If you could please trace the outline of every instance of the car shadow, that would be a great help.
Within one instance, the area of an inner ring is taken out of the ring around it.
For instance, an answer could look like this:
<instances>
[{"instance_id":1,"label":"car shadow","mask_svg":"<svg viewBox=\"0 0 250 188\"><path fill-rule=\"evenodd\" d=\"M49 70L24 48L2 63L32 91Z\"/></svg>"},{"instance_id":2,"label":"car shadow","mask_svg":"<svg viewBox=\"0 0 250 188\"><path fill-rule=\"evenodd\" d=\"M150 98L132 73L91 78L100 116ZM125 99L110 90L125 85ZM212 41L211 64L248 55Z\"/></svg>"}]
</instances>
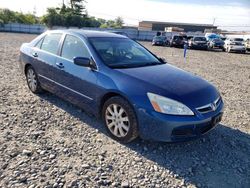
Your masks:
<instances>
[{"instance_id":1,"label":"car shadow","mask_svg":"<svg viewBox=\"0 0 250 188\"><path fill-rule=\"evenodd\" d=\"M228 126L220 123L216 128L202 138L193 141L178 143L170 143L147 141L141 139L137 139L133 142L125 145L127 147L136 152L139 156L156 164L164 171L178 179L184 179L184 185L192 184L198 187L218 187L222 188L235 187L250 187L250 157L250 135L239 130L233 129ZM52 94L46 92L45 94L38 95L43 99L62 109L74 117L81 120L84 123L96 129L107 136L108 134L102 122L98 119L83 111L79 108L63 100Z\"/></svg>"}]
</instances>

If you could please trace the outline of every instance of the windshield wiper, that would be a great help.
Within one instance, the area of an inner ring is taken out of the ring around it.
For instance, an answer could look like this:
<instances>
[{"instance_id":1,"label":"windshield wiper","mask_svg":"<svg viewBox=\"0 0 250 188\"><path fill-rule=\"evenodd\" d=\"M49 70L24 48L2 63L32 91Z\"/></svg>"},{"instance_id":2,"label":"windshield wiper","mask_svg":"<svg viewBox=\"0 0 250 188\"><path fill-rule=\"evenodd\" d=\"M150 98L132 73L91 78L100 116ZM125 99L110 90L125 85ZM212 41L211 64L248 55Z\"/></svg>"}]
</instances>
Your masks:
<instances>
[{"instance_id":1,"label":"windshield wiper","mask_svg":"<svg viewBox=\"0 0 250 188\"><path fill-rule=\"evenodd\" d=\"M109 65L109 67L114 68L133 68L147 66L157 65L161 65L165 63L157 62L146 62L148 63L129 64L117 64Z\"/></svg>"},{"instance_id":2,"label":"windshield wiper","mask_svg":"<svg viewBox=\"0 0 250 188\"><path fill-rule=\"evenodd\" d=\"M157 62L150 62L142 64L139 66L145 66L158 65L164 64L165 63Z\"/></svg>"},{"instance_id":3,"label":"windshield wiper","mask_svg":"<svg viewBox=\"0 0 250 188\"><path fill-rule=\"evenodd\" d=\"M113 64L109 65L109 67L114 68L129 68L132 66L125 64L114 64L112 65Z\"/></svg>"}]
</instances>

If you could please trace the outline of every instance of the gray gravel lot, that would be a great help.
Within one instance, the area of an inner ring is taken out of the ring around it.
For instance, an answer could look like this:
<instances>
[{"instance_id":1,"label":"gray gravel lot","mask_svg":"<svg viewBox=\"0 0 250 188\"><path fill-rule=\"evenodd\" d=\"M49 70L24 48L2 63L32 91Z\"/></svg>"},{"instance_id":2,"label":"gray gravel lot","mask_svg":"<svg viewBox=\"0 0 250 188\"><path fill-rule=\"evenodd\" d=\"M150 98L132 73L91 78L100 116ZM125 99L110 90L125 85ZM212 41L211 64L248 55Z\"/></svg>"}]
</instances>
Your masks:
<instances>
[{"instance_id":1,"label":"gray gravel lot","mask_svg":"<svg viewBox=\"0 0 250 188\"><path fill-rule=\"evenodd\" d=\"M250 75L250 54L241 54L192 50L188 51L187 63L183 62L183 49L163 47L151 47L150 42L141 42L159 56L165 57L169 63L198 75L215 84L221 92L225 102L225 114L222 122L217 128L201 139L190 142L171 144L145 141L138 139L131 144L123 145L114 141L108 137L102 122L76 107L51 94L47 93L38 96L33 94L29 91L23 76L18 67L18 57L20 45L33 39L36 35L6 33L0 33L0 187L54 187L179 187L250 187Z\"/></svg>"}]
</instances>

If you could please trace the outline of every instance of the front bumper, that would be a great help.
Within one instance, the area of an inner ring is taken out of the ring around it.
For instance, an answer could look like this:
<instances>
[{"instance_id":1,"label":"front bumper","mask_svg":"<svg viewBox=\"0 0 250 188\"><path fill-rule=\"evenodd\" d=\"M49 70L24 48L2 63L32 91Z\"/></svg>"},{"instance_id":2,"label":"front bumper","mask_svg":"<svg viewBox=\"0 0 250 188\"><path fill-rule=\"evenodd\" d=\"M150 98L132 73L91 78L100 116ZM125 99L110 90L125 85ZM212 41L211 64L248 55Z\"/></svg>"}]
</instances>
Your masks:
<instances>
[{"instance_id":1,"label":"front bumper","mask_svg":"<svg viewBox=\"0 0 250 188\"><path fill-rule=\"evenodd\" d=\"M222 49L224 45L223 43L213 43L212 46L214 48L221 48Z\"/></svg>"},{"instance_id":2,"label":"front bumper","mask_svg":"<svg viewBox=\"0 0 250 188\"><path fill-rule=\"evenodd\" d=\"M208 132L218 125L222 118L224 105L222 101L216 111L210 112L204 115L184 116L178 116L162 114L154 111L147 111L144 109L137 108L137 115L139 127L140 137L146 140L162 141L167 142L176 142L190 140L200 137Z\"/></svg>"},{"instance_id":3,"label":"front bumper","mask_svg":"<svg viewBox=\"0 0 250 188\"><path fill-rule=\"evenodd\" d=\"M152 44L155 45L164 45L164 42L162 41L153 41Z\"/></svg>"},{"instance_id":4,"label":"front bumper","mask_svg":"<svg viewBox=\"0 0 250 188\"><path fill-rule=\"evenodd\" d=\"M230 46L230 51L246 51L246 48L243 46Z\"/></svg>"},{"instance_id":5,"label":"front bumper","mask_svg":"<svg viewBox=\"0 0 250 188\"><path fill-rule=\"evenodd\" d=\"M191 47L195 49L207 49L209 47L207 45L199 44L193 44Z\"/></svg>"}]
</instances>

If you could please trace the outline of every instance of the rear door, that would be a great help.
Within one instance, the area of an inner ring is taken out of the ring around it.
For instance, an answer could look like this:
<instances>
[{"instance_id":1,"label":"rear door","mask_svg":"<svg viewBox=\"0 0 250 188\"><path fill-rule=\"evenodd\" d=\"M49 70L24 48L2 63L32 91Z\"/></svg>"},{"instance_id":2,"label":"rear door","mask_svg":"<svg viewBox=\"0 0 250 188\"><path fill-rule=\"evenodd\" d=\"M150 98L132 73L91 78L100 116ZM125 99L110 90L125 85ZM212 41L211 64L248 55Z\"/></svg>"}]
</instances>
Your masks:
<instances>
[{"instance_id":1,"label":"rear door","mask_svg":"<svg viewBox=\"0 0 250 188\"><path fill-rule=\"evenodd\" d=\"M62 33L49 33L42 38L33 49L32 54L34 58L34 66L39 78L40 83L41 82L42 86L49 90L53 92L57 89L57 85L54 84L53 80L55 79L55 75L54 72L56 68L56 60L59 52L59 48L62 37Z\"/></svg>"},{"instance_id":2,"label":"rear door","mask_svg":"<svg viewBox=\"0 0 250 188\"><path fill-rule=\"evenodd\" d=\"M97 81L97 74L98 74L97 70L94 70L87 67L83 67L75 64L73 62L74 57L84 57L92 59L90 52L82 39L77 36L69 35L71 34L66 34L61 48L60 57L57 57L56 62L57 69L55 73L55 81L60 86L63 91L60 94L62 97L80 106L87 107L91 107L94 103L96 97L97 89L96 83ZM93 106L90 110L91 110L95 107Z\"/></svg>"}]
</instances>

